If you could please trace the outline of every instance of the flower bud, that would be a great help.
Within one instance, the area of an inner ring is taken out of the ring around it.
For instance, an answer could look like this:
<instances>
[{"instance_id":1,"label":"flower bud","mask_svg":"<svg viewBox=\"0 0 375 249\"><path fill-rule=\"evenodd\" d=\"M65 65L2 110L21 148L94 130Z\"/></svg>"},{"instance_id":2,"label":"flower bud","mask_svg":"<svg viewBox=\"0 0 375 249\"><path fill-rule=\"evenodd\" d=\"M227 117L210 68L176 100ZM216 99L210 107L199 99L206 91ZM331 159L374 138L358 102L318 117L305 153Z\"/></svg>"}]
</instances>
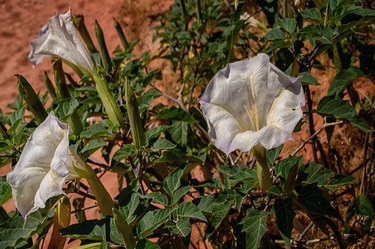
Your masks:
<instances>
[{"instance_id":1,"label":"flower bud","mask_svg":"<svg viewBox=\"0 0 375 249\"><path fill-rule=\"evenodd\" d=\"M40 123L42 123L48 115L48 114L45 109L38 96L32 87L24 77L20 75L15 75L18 79L18 90L20 94L25 101L27 105L27 106L32 113L39 122Z\"/></svg>"}]
</instances>

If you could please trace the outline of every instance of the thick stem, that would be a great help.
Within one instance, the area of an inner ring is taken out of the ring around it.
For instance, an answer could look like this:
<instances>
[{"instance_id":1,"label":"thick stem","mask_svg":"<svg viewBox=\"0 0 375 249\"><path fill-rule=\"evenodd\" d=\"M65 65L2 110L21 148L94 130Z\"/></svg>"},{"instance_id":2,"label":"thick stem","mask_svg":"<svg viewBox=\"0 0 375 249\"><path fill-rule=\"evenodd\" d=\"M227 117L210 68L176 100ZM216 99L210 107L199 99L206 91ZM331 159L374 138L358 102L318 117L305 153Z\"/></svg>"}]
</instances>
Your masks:
<instances>
[{"instance_id":1,"label":"thick stem","mask_svg":"<svg viewBox=\"0 0 375 249\"><path fill-rule=\"evenodd\" d=\"M119 127L123 128L125 125L121 111L114 97L109 88L108 83L104 76L96 69L95 69L93 73L93 78L96 85L96 88L99 96L107 113L109 118L115 126L119 126Z\"/></svg>"},{"instance_id":2,"label":"thick stem","mask_svg":"<svg viewBox=\"0 0 375 249\"><path fill-rule=\"evenodd\" d=\"M85 178L89 184L91 189L92 190L98 204L103 215L104 216L112 216L112 209L114 206L113 200L92 168L82 160L79 156L74 153L73 154L78 163L77 167L75 167L76 172L78 173L80 177Z\"/></svg>"},{"instance_id":3,"label":"thick stem","mask_svg":"<svg viewBox=\"0 0 375 249\"><path fill-rule=\"evenodd\" d=\"M260 187L263 192L266 192L272 185L271 175L267 164L266 155L266 151L264 147L258 145L253 148L253 153L256 159L257 163L256 162L257 171L257 175Z\"/></svg>"}]
</instances>

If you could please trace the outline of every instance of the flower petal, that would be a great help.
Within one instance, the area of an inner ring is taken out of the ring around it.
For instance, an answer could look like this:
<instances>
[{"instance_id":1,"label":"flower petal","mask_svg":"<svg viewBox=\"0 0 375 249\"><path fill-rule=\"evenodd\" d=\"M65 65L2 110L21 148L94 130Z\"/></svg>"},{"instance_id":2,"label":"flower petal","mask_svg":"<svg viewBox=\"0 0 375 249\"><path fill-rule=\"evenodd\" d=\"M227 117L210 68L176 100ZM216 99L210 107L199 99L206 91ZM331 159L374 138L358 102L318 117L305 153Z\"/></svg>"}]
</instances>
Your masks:
<instances>
[{"instance_id":1,"label":"flower petal","mask_svg":"<svg viewBox=\"0 0 375 249\"><path fill-rule=\"evenodd\" d=\"M50 18L47 24L41 30L37 39L33 40L31 43L31 51L29 55L29 60L35 65L41 62L45 56L56 56L83 68L90 73L92 73L93 67L93 63L87 50L81 41L73 24L70 10L65 13L51 18Z\"/></svg>"},{"instance_id":2,"label":"flower petal","mask_svg":"<svg viewBox=\"0 0 375 249\"><path fill-rule=\"evenodd\" d=\"M30 211L34 205L34 198L45 176L49 174L51 167L51 162L54 158L56 153L60 151L59 147L64 137L67 137L69 132L68 125L60 121L51 112L44 122L38 127L37 127L28 140L18 161L13 171L7 174L7 182L12 186L13 198L17 208L23 216L26 216ZM68 146L65 150L69 150Z\"/></svg>"},{"instance_id":3,"label":"flower petal","mask_svg":"<svg viewBox=\"0 0 375 249\"><path fill-rule=\"evenodd\" d=\"M301 108L305 102L304 94L301 85L299 81L287 88L282 90L281 94L275 99L273 104L268 114L267 119L267 125L271 125L276 127L288 133L292 133L294 128L303 115Z\"/></svg>"}]
</instances>

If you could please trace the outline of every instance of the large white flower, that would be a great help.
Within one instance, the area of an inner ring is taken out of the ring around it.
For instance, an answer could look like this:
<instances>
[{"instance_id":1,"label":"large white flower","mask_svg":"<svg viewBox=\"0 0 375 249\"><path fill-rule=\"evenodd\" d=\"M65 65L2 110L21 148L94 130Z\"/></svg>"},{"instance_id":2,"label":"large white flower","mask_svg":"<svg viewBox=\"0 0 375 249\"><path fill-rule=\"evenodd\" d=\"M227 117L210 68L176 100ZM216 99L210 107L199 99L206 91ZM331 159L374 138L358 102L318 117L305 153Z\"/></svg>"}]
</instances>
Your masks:
<instances>
[{"instance_id":1,"label":"large white flower","mask_svg":"<svg viewBox=\"0 0 375 249\"><path fill-rule=\"evenodd\" d=\"M46 201L50 198L64 193L62 189L64 182L80 177L74 170L73 165L75 161L69 149L69 128L67 124L60 121L51 112L43 123L37 127L28 140L18 161L15 167L7 176L7 180L12 188L13 198L17 208L24 217L40 208L44 208Z\"/></svg>"},{"instance_id":2,"label":"large white flower","mask_svg":"<svg viewBox=\"0 0 375 249\"><path fill-rule=\"evenodd\" d=\"M56 56L64 60L69 63L73 64L86 70L87 72L92 73L93 69L93 62L88 51L81 41L75 28L72 22L72 16L70 10L63 14L51 17L46 25L40 30L38 38L31 42L31 51L29 55L29 60L35 65L41 62L45 56Z\"/></svg>"},{"instance_id":3,"label":"large white flower","mask_svg":"<svg viewBox=\"0 0 375 249\"><path fill-rule=\"evenodd\" d=\"M227 154L237 149L244 152L251 150L255 145L260 145L267 149L271 149L280 145L290 138L295 126L302 116L302 112L301 107L304 106L305 101L300 79L288 76L271 63L270 64L268 55L259 53L256 57L228 64L225 68L221 70L212 78L203 95L200 101L201 108L206 117L209 130L209 137L215 146Z\"/></svg>"}]
</instances>

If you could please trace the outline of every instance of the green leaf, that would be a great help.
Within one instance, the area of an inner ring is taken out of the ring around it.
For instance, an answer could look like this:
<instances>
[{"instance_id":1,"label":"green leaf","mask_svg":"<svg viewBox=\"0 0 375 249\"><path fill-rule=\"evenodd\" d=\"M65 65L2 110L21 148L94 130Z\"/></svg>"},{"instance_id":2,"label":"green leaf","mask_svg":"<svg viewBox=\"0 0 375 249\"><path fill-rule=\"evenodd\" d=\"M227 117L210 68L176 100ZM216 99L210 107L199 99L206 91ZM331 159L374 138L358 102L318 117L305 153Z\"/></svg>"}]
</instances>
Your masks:
<instances>
[{"instance_id":1,"label":"green leaf","mask_svg":"<svg viewBox=\"0 0 375 249\"><path fill-rule=\"evenodd\" d=\"M209 237L216 231L223 221L227 216L231 208L234 204L235 200L234 196L229 195L226 193L222 193L213 204L212 209L212 215L210 219L208 224L209 226L207 230L207 236Z\"/></svg>"},{"instance_id":2,"label":"green leaf","mask_svg":"<svg viewBox=\"0 0 375 249\"><path fill-rule=\"evenodd\" d=\"M105 239L109 233L110 224L109 223L110 221L107 217L106 219L98 220L87 220L80 223L71 225L65 228L62 228L60 231L63 236L67 236L70 238L84 240L101 241L105 241Z\"/></svg>"},{"instance_id":3,"label":"green leaf","mask_svg":"<svg viewBox=\"0 0 375 249\"><path fill-rule=\"evenodd\" d=\"M323 187L333 192L341 188L342 186L350 184L355 184L356 181L354 177L350 176L346 176L338 174L336 174L331 170L326 168L319 164L310 162L302 167L301 166L299 179L305 183L310 184L316 183L319 187Z\"/></svg>"},{"instance_id":4,"label":"green leaf","mask_svg":"<svg viewBox=\"0 0 375 249\"><path fill-rule=\"evenodd\" d=\"M172 120L176 120L185 121L190 123L194 122L194 118L188 113L179 108L175 107L171 107L171 108L166 109L159 113L156 118L158 120L167 120L171 121Z\"/></svg>"},{"instance_id":5,"label":"green leaf","mask_svg":"<svg viewBox=\"0 0 375 249\"><path fill-rule=\"evenodd\" d=\"M147 199L151 199L152 201L163 205L166 206L168 205L168 197L164 194L161 192L155 192L148 194L145 196Z\"/></svg>"},{"instance_id":6,"label":"green leaf","mask_svg":"<svg viewBox=\"0 0 375 249\"><path fill-rule=\"evenodd\" d=\"M293 226L293 220L295 216L295 213L293 209L293 201L292 197L288 197L287 199L276 199L274 206L276 217L276 223L280 231L283 235L284 239L288 246L290 246L290 244L291 234Z\"/></svg>"},{"instance_id":7,"label":"green leaf","mask_svg":"<svg viewBox=\"0 0 375 249\"><path fill-rule=\"evenodd\" d=\"M65 120L78 108L79 104L79 102L73 97L69 97L71 98L62 99L64 100L60 103L59 104L57 110L56 108L56 112L61 119Z\"/></svg>"},{"instance_id":8,"label":"green leaf","mask_svg":"<svg viewBox=\"0 0 375 249\"><path fill-rule=\"evenodd\" d=\"M190 202L182 202L177 208L175 212L177 217L181 217L188 218L196 219L207 222L207 220L200 209L192 203Z\"/></svg>"},{"instance_id":9,"label":"green leaf","mask_svg":"<svg viewBox=\"0 0 375 249\"><path fill-rule=\"evenodd\" d=\"M96 140L92 140L87 143L82 150L81 153L89 152L90 154L102 147L107 145L109 143L106 141L100 140L94 139Z\"/></svg>"},{"instance_id":10,"label":"green leaf","mask_svg":"<svg viewBox=\"0 0 375 249\"><path fill-rule=\"evenodd\" d=\"M275 167L275 171L277 175L281 177L284 181L287 179L290 172L293 167L296 166L299 168L303 163L303 158L301 157L297 157L293 156L280 161Z\"/></svg>"},{"instance_id":11,"label":"green leaf","mask_svg":"<svg viewBox=\"0 0 375 249\"><path fill-rule=\"evenodd\" d=\"M6 202L12 197L12 190L11 186L7 183L6 178L5 176L1 176L0 179L0 206L1 206Z\"/></svg>"},{"instance_id":12,"label":"green leaf","mask_svg":"<svg viewBox=\"0 0 375 249\"><path fill-rule=\"evenodd\" d=\"M318 188L316 184L309 184L301 189L297 190L299 195L298 198L298 202L299 202L310 212L316 215L327 215L338 218L338 214L337 213L331 205L329 201L324 197L323 193L320 188Z\"/></svg>"},{"instance_id":13,"label":"green leaf","mask_svg":"<svg viewBox=\"0 0 375 249\"><path fill-rule=\"evenodd\" d=\"M161 133L169 129L171 127L168 125L161 125L157 127L154 127L145 132L146 143L147 142L148 142L152 139L160 136Z\"/></svg>"},{"instance_id":14,"label":"green leaf","mask_svg":"<svg viewBox=\"0 0 375 249\"><path fill-rule=\"evenodd\" d=\"M269 41L282 40L284 39L284 33L281 29L277 28L273 29L271 29L264 37L265 39Z\"/></svg>"},{"instance_id":15,"label":"green leaf","mask_svg":"<svg viewBox=\"0 0 375 249\"><path fill-rule=\"evenodd\" d=\"M169 220L166 218L172 213L174 209L170 208L165 208L163 209L159 209L147 212L139 221L137 224L137 229L139 236L139 238L144 238L152 234L154 230Z\"/></svg>"},{"instance_id":16,"label":"green leaf","mask_svg":"<svg viewBox=\"0 0 375 249\"><path fill-rule=\"evenodd\" d=\"M373 130L367 125L367 124L357 113L353 107L348 104L348 102L341 99L337 96L325 96L319 103L317 109L319 114L326 116L332 116L338 119L342 119L346 120L356 127L360 129L365 132L369 132Z\"/></svg>"},{"instance_id":17,"label":"green leaf","mask_svg":"<svg viewBox=\"0 0 375 249\"><path fill-rule=\"evenodd\" d=\"M177 146L165 138L163 137L159 137L155 143L151 146L151 150L156 152L156 151L172 149L176 147Z\"/></svg>"},{"instance_id":18,"label":"green leaf","mask_svg":"<svg viewBox=\"0 0 375 249\"><path fill-rule=\"evenodd\" d=\"M345 222L347 226L351 219L355 219L356 217L354 216L361 216L363 217L365 221L364 225L364 232L368 232L370 229L373 219L373 210L371 202L366 195L362 194L360 194L347 210L345 217Z\"/></svg>"},{"instance_id":19,"label":"green leaf","mask_svg":"<svg viewBox=\"0 0 375 249\"><path fill-rule=\"evenodd\" d=\"M277 20L279 25L287 32L290 34L294 32L296 28L297 22L295 19L291 18L278 18Z\"/></svg>"},{"instance_id":20,"label":"green leaf","mask_svg":"<svg viewBox=\"0 0 375 249\"><path fill-rule=\"evenodd\" d=\"M160 249L160 246L154 243L147 239L142 239L138 241L136 249Z\"/></svg>"},{"instance_id":21,"label":"green leaf","mask_svg":"<svg viewBox=\"0 0 375 249\"><path fill-rule=\"evenodd\" d=\"M135 155L135 146L132 144L123 144L121 148L114 154L113 159L114 161L118 162L130 156Z\"/></svg>"},{"instance_id":22,"label":"green leaf","mask_svg":"<svg viewBox=\"0 0 375 249\"><path fill-rule=\"evenodd\" d=\"M310 74L312 73L306 72L301 72L303 73L298 73L298 75L301 79L302 84L306 84L313 85L317 86L320 85L318 81Z\"/></svg>"},{"instance_id":23,"label":"green leaf","mask_svg":"<svg viewBox=\"0 0 375 249\"><path fill-rule=\"evenodd\" d=\"M172 196L172 204L174 204L178 202L188 191L189 193L189 191L191 187L189 186L185 186L180 188L175 191L174 192Z\"/></svg>"},{"instance_id":24,"label":"green leaf","mask_svg":"<svg viewBox=\"0 0 375 249\"><path fill-rule=\"evenodd\" d=\"M152 101L161 96L161 93L157 90L155 88L151 88L151 89L142 94L138 99L137 97L137 101L139 108L139 112L141 113L145 111L149 108Z\"/></svg>"},{"instance_id":25,"label":"green leaf","mask_svg":"<svg viewBox=\"0 0 375 249\"><path fill-rule=\"evenodd\" d=\"M118 211L125 219L128 224L132 223L136 218L136 212L139 207L140 203L140 199L136 193L133 193L130 198L130 199L126 205L124 206L120 206Z\"/></svg>"},{"instance_id":26,"label":"green leaf","mask_svg":"<svg viewBox=\"0 0 375 249\"><path fill-rule=\"evenodd\" d=\"M336 95L340 94L343 90L363 73L359 68L355 67L351 67L345 70L341 70L332 81L329 87L327 94L327 96Z\"/></svg>"},{"instance_id":27,"label":"green leaf","mask_svg":"<svg viewBox=\"0 0 375 249\"><path fill-rule=\"evenodd\" d=\"M320 36L317 40L321 42L323 43L321 44L329 44L329 45L333 44L334 37L339 34L337 29L338 28L334 29L327 27L325 27L322 31Z\"/></svg>"},{"instance_id":28,"label":"green leaf","mask_svg":"<svg viewBox=\"0 0 375 249\"><path fill-rule=\"evenodd\" d=\"M31 245L28 244L28 239L34 234L51 224L54 214L54 209L45 208L45 209L39 210L30 214L25 223L24 219L15 212L12 217L9 218L6 223L0 225L0 248L12 248L16 247L19 248L23 247L28 249Z\"/></svg>"},{"instance_id":29,"label":"green leaf","mask_svg":"<svg viewBox=\"0 0 375 249\"><path fill-rule=\"evenodd\" d=\"M171 228L171 232L178 235L182 237L184 237L188 236L191 232L191 225L189 221L189 218L181 218L177 220L173 226L168 226Z\"/></svg>"},{"instance_id":30,"label":"green leaf","mask_svg":"<svg viewBox=\"0 0 375 249\"><path fill-rule=\"evenodd\" d=\"M241 222L243 225L242 232L246 232L246 248L251 249L257 249L260 247L260 243L262 238L266 232L267 230L267 223L266 225L267 213L265 212L259 211L252 209L247 213L247 214L243 220Z\"/></svg>"},{"instance_id":31,"label":"green leaf","mask_svg":"<svg viewBox=\"0 0 375 249\"><path fill-rule=\"evenodd\" d=\"M215 199L213 197L209 196L202 196L198 205L198 208L203 212L208 213L212 213L213 211L213 206L215 202Z\"/></svg>"},{"instance_id":32,"label":"green leaf","mask_svg":"<svg viewBox=\"0 0 375 249\"><path fill-rule=\"evenodd\" d=\"M95 137L106 136L108 135L108 131L104 126L102 122L100 123L96 123L92 125L87 126L84 131L81 132L80 137L83 138L90 138Z\"/></svg>"},{"instance_id":33,"label":"green leaf","mask_svg":"<svg viewBox=\"0 0 375 249\"><path fill-rule=\"evenodd\" d=\"M275 160L279 157L279 155L282 150L284 146L285 145L281 145L277 147L266 151L266 155L268 166L272 166L273 165Z\"/></svg>"},{"instance_id":34,"label":"green leaf","mask_svg":"<svg viewBox=\"0 0 375 249\"><path fill-rule=\"evenodd\" d=\"M164 180L163 187L166 192L171 196L172 196L175 191L180 187L180 180L183 174L184 170L179 168L177 168L177 169L170 173Z\"/></svg>"},{"instance_id":35,"label":"green leaf","mask_svg":"<svg viewBox=\"0 0 375 249\"><path fill-rule=\"evenodd\" d=\"M306 9L301 13L304 18L313 19L311 20L316 20L320 21L321 19L321 14L318 8L308 8Z\"/></svg>"},{"instance_id":36,"label":"green leaf","mask_svg":"<svg viewBox=\"0 0 375 249\"><path fill-rule=\"evenodd\" d=\"M179 145L183 147L184 147L187 145L188 139L188 129L189 125L188 122L181 121L177 121L172 124L170 129L169 132L174 142Z\"/></svg>"}]
</instances>

